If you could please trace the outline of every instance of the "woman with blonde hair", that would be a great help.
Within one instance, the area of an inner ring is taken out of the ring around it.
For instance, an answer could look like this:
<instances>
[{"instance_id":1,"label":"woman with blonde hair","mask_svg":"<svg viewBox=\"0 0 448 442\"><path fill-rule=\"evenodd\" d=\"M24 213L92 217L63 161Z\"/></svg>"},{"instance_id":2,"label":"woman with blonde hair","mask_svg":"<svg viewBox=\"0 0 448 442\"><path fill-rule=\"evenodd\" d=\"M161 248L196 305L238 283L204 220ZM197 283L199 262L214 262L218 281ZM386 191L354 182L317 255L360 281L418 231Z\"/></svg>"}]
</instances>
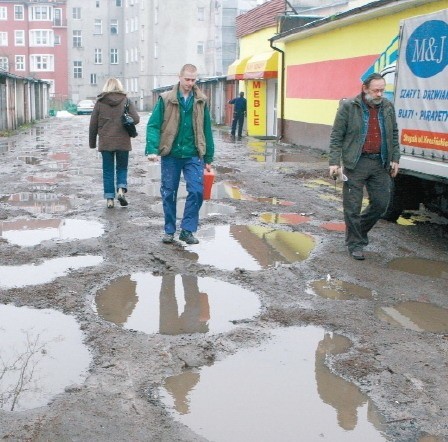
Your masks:
<instances>
[{"instance_id":1,"label":"woman with blonde hair","mask_svg":"<svg viewBox=\"0 0 448 442\"><path fill-rule=\"evenodd\" d=\"M121 206L127 206L128 202L125 196L127 192L127 181L129 153L132 149L130 136L122 124L122 116L127 103L129 108L129 113L134 120L135 124L139 124L140 118L134 105L127 97L121 82L116 78L109 78L106 82L101 93L98 97L90 119L89 132L89 146L93 149L97 147L97 136L98 138L98 150L102 155L104 197L107 201L107 208L114 208L114 200L116 195Z\"/></svg>"}]
</instances>

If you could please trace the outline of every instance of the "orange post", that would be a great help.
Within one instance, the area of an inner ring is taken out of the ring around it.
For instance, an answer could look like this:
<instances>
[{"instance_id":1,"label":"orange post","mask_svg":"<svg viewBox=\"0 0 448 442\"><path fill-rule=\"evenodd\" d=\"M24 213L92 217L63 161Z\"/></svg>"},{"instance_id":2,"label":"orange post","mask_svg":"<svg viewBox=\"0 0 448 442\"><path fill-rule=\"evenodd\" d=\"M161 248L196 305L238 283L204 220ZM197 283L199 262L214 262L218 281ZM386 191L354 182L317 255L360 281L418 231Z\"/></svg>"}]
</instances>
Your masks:
<instances>
[{"instance_id":1,"label":"orange post","mask_svg":"<svg viewBox=\"0 0 448 442\"><path fill-rule=\"evenodd\" d=\"M215 172L212 168L209 173L207 170L208 169L204 169L203 191L203 199L208 201L211 197L211 193L214 180L215 176Z\"/></svg>"}]
</instances>

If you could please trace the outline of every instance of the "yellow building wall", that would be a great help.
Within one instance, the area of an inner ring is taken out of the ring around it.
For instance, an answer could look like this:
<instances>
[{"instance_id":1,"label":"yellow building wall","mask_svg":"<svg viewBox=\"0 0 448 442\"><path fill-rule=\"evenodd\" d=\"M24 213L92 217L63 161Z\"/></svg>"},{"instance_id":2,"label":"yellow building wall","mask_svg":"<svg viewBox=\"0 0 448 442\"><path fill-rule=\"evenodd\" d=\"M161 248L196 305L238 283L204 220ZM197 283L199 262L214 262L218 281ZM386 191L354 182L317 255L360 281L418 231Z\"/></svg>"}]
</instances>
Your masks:
<instances>
[{"instance_id":1,"label":"yellow building wall","mask_svg":"<svg viewBox=\"0 0 448 442\"><path fill-rule=\"evenodd\" d=\"M240 58L251 56L256 54L272 50L270 46L269 39L273 37L277 31L276 27L269 27L249 35L245 36L240 39Z\"/></svg>"},{"instance_id":2,"label":"yellow building wall","mask_svg":"<svg viewBox=\"0 0 448 442\"><path fill-rule=\"evenodd\" d=\"M357 67L360 69L360 63L368 61L368 57L375 58L385 50L392 40L399 32L399 26L400 20L413 16L426 14L448 8L448 0L444 0L416 7L394 14L351 25L309 37L283 43L286 54L286 72L288 72L288 67L304 65L310 63L347 60L347 74L352 67L352 63L358 63ZM339 101L336 97L325 99L308 97L306 98L285 98L284 109L284 119L293 121L316 124L332 125ZM335 78L332 74L330 63L329 68L325 75L324 81L317 82L314 86L318 92L323 87L334 90L334 95L337 95L338 87L344 79L342 74ZM357 94L361 89L360 79L354 89L353 95ZM292 82L286 73L286 88L288 96L288 81ZM361 74L372 64L368 63ZM338 98L346 98L342 95Z\"/></svg>"}]
</instances>

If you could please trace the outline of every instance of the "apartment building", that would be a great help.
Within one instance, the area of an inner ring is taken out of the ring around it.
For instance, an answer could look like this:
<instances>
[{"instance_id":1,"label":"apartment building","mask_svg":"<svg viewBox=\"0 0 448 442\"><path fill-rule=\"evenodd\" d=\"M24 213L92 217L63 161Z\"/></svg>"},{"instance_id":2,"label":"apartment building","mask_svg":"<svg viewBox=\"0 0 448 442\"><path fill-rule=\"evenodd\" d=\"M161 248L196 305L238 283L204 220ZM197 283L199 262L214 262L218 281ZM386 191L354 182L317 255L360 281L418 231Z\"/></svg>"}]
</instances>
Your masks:
<instances>
[{"instance_id":1,"label":"apartment building","mask_svg":"<svg viewBox=\"0 0 448 442\"><path fill-rule=\"evenodd\" d=\"M66 0L42 0L38 1L6 0L0 0L0 69L15 75L23 77L31 77L44 80L50 83L50 93L52 97L58 97L62 100L67 99L68 93Z\"/></svg>"}]
</instances>

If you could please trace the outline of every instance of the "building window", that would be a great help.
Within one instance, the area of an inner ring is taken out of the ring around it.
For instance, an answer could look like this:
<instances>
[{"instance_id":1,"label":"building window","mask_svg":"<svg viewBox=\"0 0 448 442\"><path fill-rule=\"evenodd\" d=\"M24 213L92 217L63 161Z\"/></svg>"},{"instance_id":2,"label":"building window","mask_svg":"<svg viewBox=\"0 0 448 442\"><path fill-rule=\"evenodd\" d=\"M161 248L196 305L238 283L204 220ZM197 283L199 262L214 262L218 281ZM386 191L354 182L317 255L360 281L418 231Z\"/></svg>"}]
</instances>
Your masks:
<instances>
[{"instance_id":1,"label":"building window","mask_svg":"<svg viewBox=\"0 0 448 442\"><path fill-rule=\"evenodd\" d=\"M116 0L116 6L118 7L122 7L122 0Z\"/></svg>"},{"instance_id":2,"label":"building window","mask_svg":"<svg viewBox=\"0 0 448 442\"><path fill-rule=\"evenodd\" d=\"M102 33L102 20L100 19L95 19L94 24L94 35L101 35Z\"/></svg>"},{"instance_id":3,"label":"building window","mask_svg":"<svg viewBox=\"0 0 448 442\"><path fill-rule=\"evenodd\" d=\"M8 58L6 57L0 57L0 70L7 71L9 70L9 65Z\"/></svg>"},{"instance_id":4,"label":"building window","mask_svg":"<svg viewBox=\"0 0 448 442\"><path fill-rule=\"evenodd\" d=\"M197 10L197 17L198 21L204 21L205 19L205 8L203 7L198 7Z\"/></svg>"},{"instance_id":5,"label":"building window","mask_svg":"<svg viewBox=\"0 0 448 442\"><path fill-rule=\"evenodd\" d=\"M97 74L93 73L91 74L90 75L90 84L92 85L96 85L97 83Z\"/></svg>"},{"instance_id":6,"label":"building window","mask_svg":"<svg viewBox=\"0 0 448 442\"><path fill-rule=\"evenodd\" d=\"M14 31L15 39L15 46L25 46L25 31L23 30L16 30Z\"/></svg>"},{"instance_id":7,"label":"building window","mask_svg":"<svg viewBox=\"0 0 448 442\"><path fill-rule=\"evenodd\" d=\"M110 31L111 35L117 35L118 33L118 20L116 19L112 19L110 23Z\"/></svg>"},{"instance_id":8,"label":"building window","mask_svg":"<svg viewBox=\"0 0 448 442\"><path fill-rule=\"evenodd\" d=\"M0 20L7 20L7 8L3 6L4 7L0 7Z\"/></svg>"},{"instance_id":9,"label":"building window","mask_svg":"<svg viewBox=\"0 0 448 442\"><path fill-rule=\"evenodd\" d=\"M100 1L98 0L96 0L96 8L99 8L100 6Z\"/></svg>"},{"instance_id":10,"label":"building window","mask_svg":"<svg viewBox=\"0 0 448 442\"><path fill-rule=\"evenodd\" d=\"M8 33L6 32L0 32L0 46L8 46Z\"/></svg>"},{"instance_id":11,"label":"building window","mask_svg":"<svg viewBox=\"0 0 448 442\"><path fill-rule=\"evenodd\" d=\"M110 49L110 64L118 64L118 49Z\"/></svg>"},{"instance_id":12,"label":"building window","mask_svg":"<svg viewBox=\"0 0 448 442\"><path fill-rule=\"evenodd\" d=\"M62 9L58 8L54 8L53 13L53 24L58 27L62 26Z\"/></svg>"},{"instance_id":13,"label":"building window","mask_svg":"<svg viewBox=\"0 0 448 442\"><path fill-rule=\"evenodd\" d=\"M61 36L57 35L54 35L54 45L61 45Z\"/></svg>"},{"instance_id":14,"label":"building window","mask_svg":"<svg viewBox=\"0 0 448 442\"><path fill-rule=\"evenodd\" d=\"M102 64L102 49L98 48L95 48L94 53L94 63L97 64Z\"/></svg>"},{"instance_id":15,"label":"building window","mask_svg":"<svg viewBox=\"0 0 448 442\"><path fill-rule=\"evenodd\" d=\"M47 21L52 20L51 11L52 13L52 8L49 6L32 6L30 9L29 17L30 21Z\"/></svg>"},{"instance_id":16,"label":"building window","mask_svg":"<svg viewBox=\"0 0 448 442\"><path fill-rule=\"evenodd\" d=\"M197 44L197 54L204 54L204 42L200 41Z\"/></svg>"},{"instance_id":17,"label":"building window","mask_svg":"<svg viewBox=\"0 0 448 442\"><path fill-rule=\"evenodd\" d=\"M22 5L14 5L14 20L24 20L24 6Z\"/></svg>"},{"instance_id":18,"label":"building window","mask_svg":"<svg viewBox=\"0 0 448 442\"><path fill-rule=\"evenodd\" d=\"M16 55L15 58L15 70L18 71L25 71L25 56L23 55Z\"/></svg>"},{"instance_id":19,"label":"building window","mask_svg":"<svg viewBox=\"0 0 448 442\"><path fill-rule=\"evenodd\" d=\"M155 42L154 45L154 58L157 59L158 57L159 48L158 46L158 42Z\"/></svg>"},{"instance_id":20,"label":"building window","mask_svg":"<svg viewBox=\"0 0 448 442\"><path fill-rule=\"evenodd\" d=\"M73 30L73 47L82 47L82 31L80 30Z\"/></svg>"},{"instance_id":21,"label":"building window","mask_svg":"<svg viewBox=\"0 0 448 442\"><path fill-rule=\"evenodd\" d=\"M31 55L30 58L30 65L31 71L54 71L54 56L50 55Z\"/></svg>"},{"instance_id":22,"label":"building window","mask_svg":"<svg viewBox=\"0 0 448 442\"><path fill-rule=\"evenodd\" d=\"M33 29L35 30L30 30L30 46L53 46L54 43L53 32L52 30L45 30Z\"/></svg>"},{"instance_id":23,"label":"building window","mask_svg":"<svg viewBox=\"0 0 448 442\"><path fill-rule=\"evenodd\" d=\"M73 64L73 74L75 79L79 79L83 78L82 75L83 74L82 61L74 61Z\"/></svg>"},{"instance_id":24,"label":"building window","mask_svg":"<svg viewBox=\"0 0 448 442\"><path fill-rule=\"evenodd\" d=\"M75 20L80 20L81 18L81 8L79 7L76 7L72 8L72 18Z\"/></svg>"}]
</instances>

